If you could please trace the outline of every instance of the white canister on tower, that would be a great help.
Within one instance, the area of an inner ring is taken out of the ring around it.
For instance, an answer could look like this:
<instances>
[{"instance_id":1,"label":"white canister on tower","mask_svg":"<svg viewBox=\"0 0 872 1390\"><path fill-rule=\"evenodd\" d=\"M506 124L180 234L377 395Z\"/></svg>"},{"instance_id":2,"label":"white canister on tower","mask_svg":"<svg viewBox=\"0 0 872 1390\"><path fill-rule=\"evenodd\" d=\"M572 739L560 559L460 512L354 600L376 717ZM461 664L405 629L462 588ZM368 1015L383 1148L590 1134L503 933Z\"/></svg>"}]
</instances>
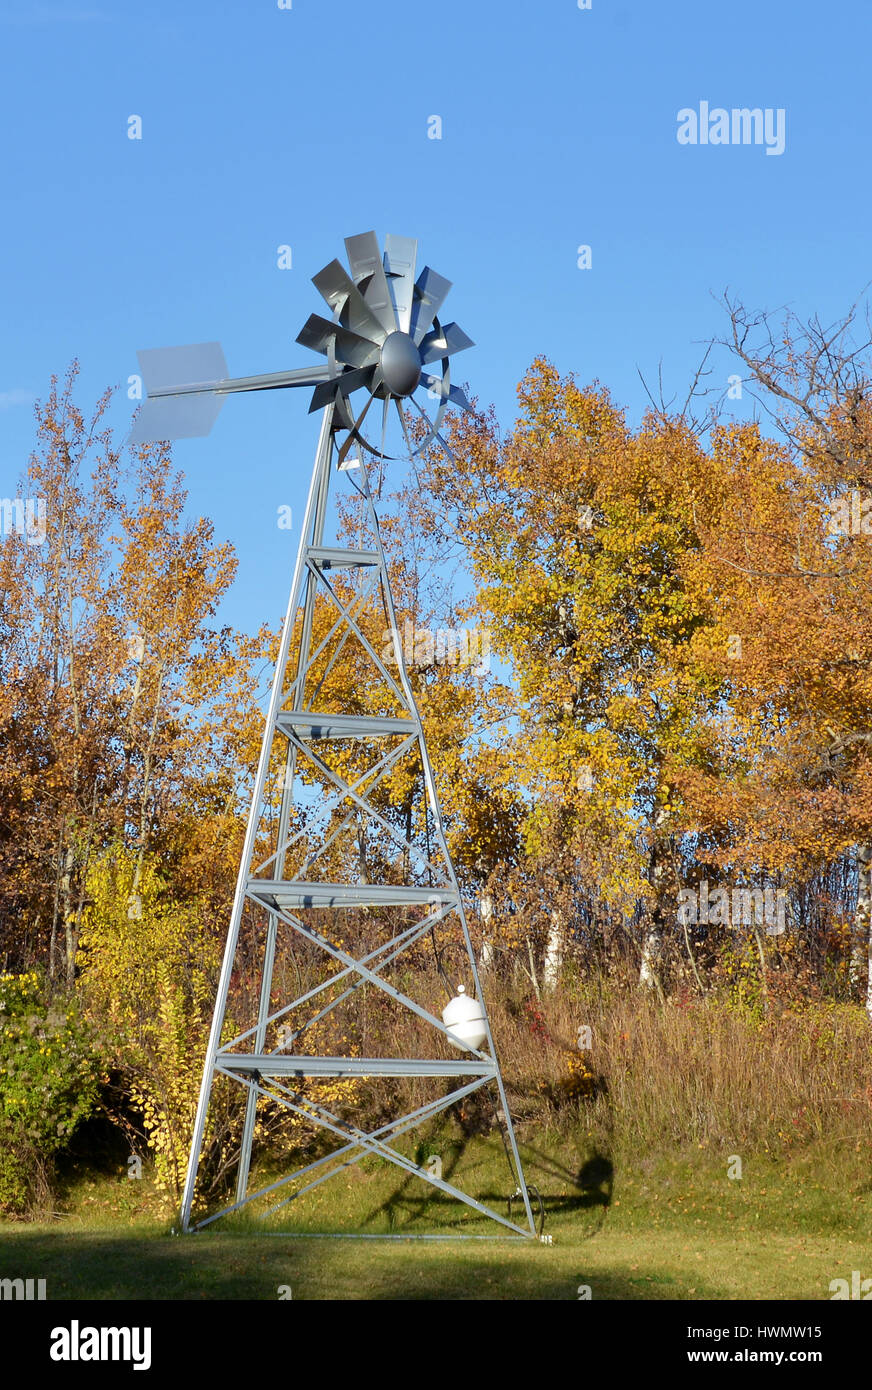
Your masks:
<instances>
[{"instance_id":1,"label":"white canister on tower","mask_svg":"<svg viewBox=\"0 0 872 1390\"><path fill-rule=\"evenodd\" d=\"M465 987L460 984L458 993L446 1006L442 1013L443 1022L450 1031L449 1039L454 1046L479 1050L487 1038L487 1031L484 1010L480 1002L466 994Z\"/></svg>"}]
</instances>

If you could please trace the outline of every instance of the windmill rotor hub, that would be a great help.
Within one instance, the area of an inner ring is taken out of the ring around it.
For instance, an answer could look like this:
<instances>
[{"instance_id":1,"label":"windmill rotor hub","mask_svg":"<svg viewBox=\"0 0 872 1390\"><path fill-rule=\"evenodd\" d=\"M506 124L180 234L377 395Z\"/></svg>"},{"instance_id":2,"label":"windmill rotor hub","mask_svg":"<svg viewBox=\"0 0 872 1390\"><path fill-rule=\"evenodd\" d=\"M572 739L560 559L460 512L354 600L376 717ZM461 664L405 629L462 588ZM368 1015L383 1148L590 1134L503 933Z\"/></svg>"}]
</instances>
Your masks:
<instances>
[{"instance_id":1,"label":"windmill rotor hub","mask_svg":"<svg viewBox=\"0 0 872 1390\"><path fill-rule=\"evenodd\" d=\"M380 351L380 364L382 377L385 385L392 395L398 397L408 397L419 384L422 366L420 353L411 336L404 331L394 331L386 337Z\"/></svg>"}]
</instances>

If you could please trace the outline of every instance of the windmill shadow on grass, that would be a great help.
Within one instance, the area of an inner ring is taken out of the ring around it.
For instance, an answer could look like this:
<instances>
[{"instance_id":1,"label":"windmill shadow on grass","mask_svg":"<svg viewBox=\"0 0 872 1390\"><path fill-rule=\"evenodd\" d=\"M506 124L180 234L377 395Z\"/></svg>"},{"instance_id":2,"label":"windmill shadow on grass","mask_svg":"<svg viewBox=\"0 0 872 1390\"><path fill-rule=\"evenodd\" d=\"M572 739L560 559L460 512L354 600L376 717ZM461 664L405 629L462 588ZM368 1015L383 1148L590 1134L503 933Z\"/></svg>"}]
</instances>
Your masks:
<instances>
[{"instance_id":1,"label":"windmill shadow on grass","mask_svg":"<svg viewBox=\"0 0 872 1390\"><path fill-rule=\"evenodd\" d=\"M473 1140L491 1138L494 1129L501 1133L501 1127L492 1106L488 1123L483 1096L480 1104L471 1111L469 1105L452 1107L447 1113L458 1119L462 1135L438 1145L423 1139L415 1153L420 1172L404 1176L390 1194L367 1213L364 1224L377 1222L379 1217L386 1217L392 1233L399 1234L405 1229L412 1236L420 1223L437 1221L440 1228L461 1228L468 1223L468 1216L456 1206L454 1200L427 1183L425 1163L437 1155L440 1160L440 1175L444 1181L453 1183ZM525 1143L525 1166L529 1191L536 1194L542 1225L548 1216L596 1210L601 1216L591 1235L601 1228L612 1199L614 1180L614 1165L610 1157L596 1148L576 1168ZM491 1185L479 1198L498 1209L505 1204L511 1220L513 1193L517 1201L517 1192L506 1148L505 1134L501 1134L503 1149L506 1153L508 1175L505 1190ZM536 1178L562 1181L570 1189L561 1193L541 1192ZM494 1144L488 1157L496 1162L498 1150Z\"/></svg>"}]
</instances>

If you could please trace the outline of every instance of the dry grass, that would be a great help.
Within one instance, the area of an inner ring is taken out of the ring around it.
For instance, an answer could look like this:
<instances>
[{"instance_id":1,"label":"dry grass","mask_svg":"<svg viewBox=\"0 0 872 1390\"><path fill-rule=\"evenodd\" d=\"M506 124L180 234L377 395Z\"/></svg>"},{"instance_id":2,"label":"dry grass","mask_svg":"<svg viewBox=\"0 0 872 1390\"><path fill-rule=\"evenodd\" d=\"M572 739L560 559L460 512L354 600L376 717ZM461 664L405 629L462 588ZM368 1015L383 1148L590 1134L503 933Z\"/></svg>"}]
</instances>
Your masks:
<instances>
[{"instance_id":1,"label":"dry grass","mask_svg":"<svg viewBox=\"0 0 872 1390\"><path fill-rule=\"evenodd\" d=\"M701 1146L726 1152L791 1152L824 1140L830 1145L872 1150L872 1074L869 1024L861 1008L848 1005L814 1005L758 1016L715 997L660 1005L638 993L579 989L549 997L535 1007L538 1017L504 997L494 1010L498 1045L509 1086L519 1098L535 1095L536 1085L560 1124L560 1101L571 1099L570 1051L581 1027L590 1028L590 1050L584 1058L597 1081L586 1087L582 1106L597 1116L602 1129L610 1121L614 1145L619 1152L673 1152Z\"/></svg>"}]
</instances>

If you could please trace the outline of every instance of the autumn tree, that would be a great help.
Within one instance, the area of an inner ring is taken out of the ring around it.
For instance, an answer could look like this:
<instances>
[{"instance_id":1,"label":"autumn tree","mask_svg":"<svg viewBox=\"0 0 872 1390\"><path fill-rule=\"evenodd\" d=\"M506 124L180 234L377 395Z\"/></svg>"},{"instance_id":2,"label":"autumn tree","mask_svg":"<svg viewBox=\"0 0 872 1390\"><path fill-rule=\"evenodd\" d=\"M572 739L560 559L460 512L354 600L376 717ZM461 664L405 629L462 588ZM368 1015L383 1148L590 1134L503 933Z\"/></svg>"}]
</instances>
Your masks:
<instances>
[{"instance_id":1,"label":"autumn tree","mask_svg":"<svg viewBox=\"0 0 872 1390\"><path fill-rule=\"evenodd\" d=\"M553 855L555 835L602 899L632 918L640 900L646 906L639 967L643 983L656 984L660 941L675 918L677 853L688 823L676 783L676 769L705 764L715 752L710 720L718 698L718 682L693 662L693 636L708 620L708 604L695 602L683 577L682 560L698 546L694 515L708 488L706 454L688 425L652 412L634 433L604 388L581 388L538 359L519 388L520 419L504 441L492 419L460 423L452 433L453 461L431 457L429 483L442 506L442 524L462 541L474 579L477 606L492 630L495 648L516 679L515 768L528 800L526 842L529 852ZM558 911L546 953L558 956L569 925Z\"/></svg>"},{"instance_id":2,"label":"autumn tree","mask_svg":"<svg viewBox=\"0 0 872 1390\"><path fill-rule=\"evenodd\" d=\"M813 318L805 325L789 314L778 326L770 315L748 313L741 304L730 302L730 344L746 368L748 390L762 402L777 434L773 440L759 426L721 425L713 435L711 454L720 499L701 520L702 547L690 583L698 593L716 594L714 623L698 644L697 655L728 690L729 718L723 721L721 746L733 769L729 778L695 780L700 815L709 823L731 828L733 860L800 884L849 857L859 884L850 963L851 984L866 993L867 1009L872 1013L869 963L872 845L868 795L872 781L872 720L868 612L870 592L869 489L872 484L872 418L870 414L869 331L859 329L856 308L830 327Z\"/></svg>"},{"instance_id":3,"label":"autumn tree","mask_svg":"<svg viewBox=\"0 0 872 1390\"><path fill-rule=\"evenodd\" d=\"M152 446L125 460L106 424L107 392L88 419L75 401L76 365L61 385L56 381L36 413L38 443L21 484L22 495L40 500L43 536L8 533L0 544L0 825L0 883L4 950L8 964L45 963L50 976L72 985L89 873L95 859L119 846L133 850L135 867L129 909L137 912L138 883L146 853L182 860L209 847L222 855L251 763L251 713L240 719L240 705L250 710L255 656L265 648L266 632L248 640L215 625L216 612L236 570L230 547L215 542L210 521L184 519L185 494L164 447ZM193 818L199 823L199 848L184 845Z\"/></svg>"}]
</instances>

